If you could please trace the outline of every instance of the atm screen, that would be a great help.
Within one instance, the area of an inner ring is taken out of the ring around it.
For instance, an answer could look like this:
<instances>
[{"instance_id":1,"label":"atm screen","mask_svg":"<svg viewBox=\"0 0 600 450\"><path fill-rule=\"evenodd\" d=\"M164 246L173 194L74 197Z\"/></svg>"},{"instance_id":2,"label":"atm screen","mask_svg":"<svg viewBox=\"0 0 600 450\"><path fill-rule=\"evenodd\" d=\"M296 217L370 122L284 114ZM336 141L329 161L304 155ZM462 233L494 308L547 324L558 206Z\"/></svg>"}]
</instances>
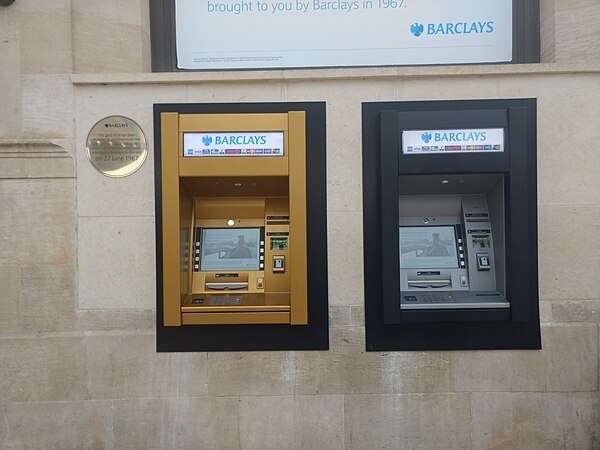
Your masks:
<instances>
[{"instance_id":1,"label":"atm screen","mask_svg":"<svg viewBox=\"0 0 600 450\"><path fill-rule=\"evenodd\" d=\"M456 268L459 268L458 262L456 242L456 235L454 226L415 226L411 227L403 226L399 228L400 256L400 267L404 269Z\"/></svg>"},{"instance_id":2,"label":"atm screen","mask_svg":"<svg viewBox=\"0 0 600 450\"><path fill-rule=\"evenodd\" d=\"M202 234L200 270L205 271L227 271L231 270L248 271L259 269L260 243L260 228L203 228Z\"/></svg>"}]
</instances>

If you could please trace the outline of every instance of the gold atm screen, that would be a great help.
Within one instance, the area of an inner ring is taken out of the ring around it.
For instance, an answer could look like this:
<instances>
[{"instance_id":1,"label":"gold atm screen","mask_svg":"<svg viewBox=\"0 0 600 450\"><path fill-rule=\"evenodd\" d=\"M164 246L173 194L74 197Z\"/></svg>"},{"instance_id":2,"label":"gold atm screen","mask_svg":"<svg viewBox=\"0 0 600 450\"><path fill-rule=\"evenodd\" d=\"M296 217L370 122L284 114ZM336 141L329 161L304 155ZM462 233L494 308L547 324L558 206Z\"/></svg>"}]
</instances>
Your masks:
<instances>
[{"instance_id":1,"label":"gold atm screen","mask_svg":"<svg viewBox=\"0 0 600 450\"><path fill-rule=\"evenodd\" d=\"M243 271L261 270L261 228L205 228L196 230L201 233L201 238L196 240L196 262L200 252L199 267L194 267L196 271L211 271L215 272L236 270Z\"/></svg>"}]
</instances>

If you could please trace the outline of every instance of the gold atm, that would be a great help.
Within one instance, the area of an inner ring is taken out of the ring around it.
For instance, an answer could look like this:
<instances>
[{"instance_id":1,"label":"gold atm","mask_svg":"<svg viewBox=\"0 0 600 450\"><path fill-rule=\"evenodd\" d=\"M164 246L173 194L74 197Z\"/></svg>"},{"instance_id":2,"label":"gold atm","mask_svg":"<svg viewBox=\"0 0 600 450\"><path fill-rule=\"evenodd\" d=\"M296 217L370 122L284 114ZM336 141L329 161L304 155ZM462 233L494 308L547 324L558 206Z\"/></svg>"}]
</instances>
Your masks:
<instances>
[{"instance_id":1,"label":"gold atm","mask_svg":"<svg viewBox=\"0 0 600 450\"><path fill-rule=\"evenodd\" d=\"M160 175L162 228L161 232L162 250L162 320L164 326L273 324L308 325L307 247L306 111L289 111L278 113L200 113L160 112Z\"/></svg>"}]
</instances>

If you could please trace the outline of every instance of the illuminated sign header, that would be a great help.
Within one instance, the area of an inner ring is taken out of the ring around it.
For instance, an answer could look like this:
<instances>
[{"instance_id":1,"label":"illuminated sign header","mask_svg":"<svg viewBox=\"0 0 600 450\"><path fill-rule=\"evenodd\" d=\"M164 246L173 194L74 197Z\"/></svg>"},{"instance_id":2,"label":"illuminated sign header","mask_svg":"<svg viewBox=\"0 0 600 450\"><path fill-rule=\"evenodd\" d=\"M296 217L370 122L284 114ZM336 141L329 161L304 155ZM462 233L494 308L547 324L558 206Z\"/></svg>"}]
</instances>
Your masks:
<instances>
[{"instance_id":1,"label":"illuminated sign header","mask_svg":"<svg viewBox=\"0 0 600 450\"><path fill-rule=\"evenodd\" d=\"M284 132L242 132L240 133L184 133L183 156L187 157L254 156L263 157L284 156Z\"/></svg>"},{"instance_id":2,"label":"illuminated sign header","mask_svg":"<svg viewBox=\"0 0 600 450\"><path fill-rule=\"evenodd\" d=\"M504 130L501 128L491 128L489 129L464 129L442 130L411 130L402 132L402 153L407 154L459 153L492 152L504 152Z\"/></svg>"}]
</instances>

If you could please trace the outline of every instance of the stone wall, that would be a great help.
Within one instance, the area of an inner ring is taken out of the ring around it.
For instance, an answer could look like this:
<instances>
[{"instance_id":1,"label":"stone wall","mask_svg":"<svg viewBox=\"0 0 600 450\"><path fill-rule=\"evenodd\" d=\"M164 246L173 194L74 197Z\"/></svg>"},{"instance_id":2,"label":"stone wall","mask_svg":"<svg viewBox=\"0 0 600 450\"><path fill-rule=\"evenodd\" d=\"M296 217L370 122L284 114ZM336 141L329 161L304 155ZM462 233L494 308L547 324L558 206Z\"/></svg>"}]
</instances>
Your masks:
<instances>
[{"instance_id":1,"label":"stone wall","mask_svg":"<svg viewBox=\"0 0 600 450\"><path fill-rule=\"evenodd\" d=\"M600 57L600 46L598 46L598 36L600 32L600 3L596 0L539 0L541 17L541 61L546 62L569 63L593 60L598 61Z\"/></svg>"},{"instance_id":2,"label":"stone wall","mask_svg":"<svg viewBox=\"0 0 600 450\"><path fill-rule=\"evenodd\" d=\"M0 295L0 448L475 448L598 448L600 444L600 277L600 185L597 175L600 165L595 123L600 115L600 49L594 27L597 2L542 1L542 47L546 65L489 66L172 74L149 74L147 6L143 0L93 2L86 0L18 0L9 8L0 8ZM155 353L154 198L152 153L139 171L123 179L104 178L85 159L85 138L94 122L110 114L126 115L139 123L153 146L152 103L288 101L327 101L328 267L329 271L330 351L160 354ZM361 126L360 107L362 101L538 97L538 189L540 288L543 351L413 352L365 353L363 314Z\"/></svg>"}]
</instances>

